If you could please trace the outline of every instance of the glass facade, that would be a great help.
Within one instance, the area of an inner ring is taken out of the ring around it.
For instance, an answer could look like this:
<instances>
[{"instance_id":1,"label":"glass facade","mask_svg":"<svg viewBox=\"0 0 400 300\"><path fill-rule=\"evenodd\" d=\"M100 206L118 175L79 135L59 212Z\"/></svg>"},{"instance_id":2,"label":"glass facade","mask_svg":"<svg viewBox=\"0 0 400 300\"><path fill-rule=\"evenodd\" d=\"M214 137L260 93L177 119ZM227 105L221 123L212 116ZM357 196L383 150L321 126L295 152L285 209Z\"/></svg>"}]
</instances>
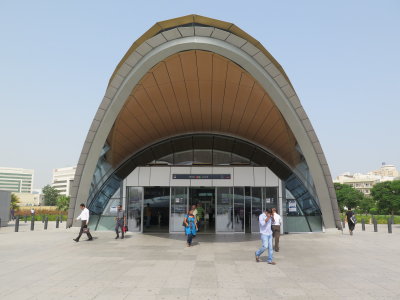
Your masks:
<instances>
[{"instance_id":1,"label":"glass facade","mask_svg":"<svg viewBox=\"0 0 400 300\"><path fill-rule=\"evenodd\" d=\"M173 232L182 230L182 214L186 213L184 208L198 202L202 204L206 211L201 228L204 232L258 232L258 217L264 209L276 207L286 222L284 232L299 232L322 231L322 217L311 176L304 160L299 163L295 173L267 152L252 144L233 138L214 135L191 135L169 139L151 147L133 156L117 168L111 166L107 159L108 145L105 144L94 173L87 206L97 223L97 228L111 229L112 209L118 201L126 206L129 218L129 227L131 231L140 232L158 231L163 232ZM138 166L208 166L212 167L231 166L267 167L281 180L283 187L225 186L208 188L209 192L187 187L130 187L122 193L124 179Z\"/></svg>"}]
</instances>

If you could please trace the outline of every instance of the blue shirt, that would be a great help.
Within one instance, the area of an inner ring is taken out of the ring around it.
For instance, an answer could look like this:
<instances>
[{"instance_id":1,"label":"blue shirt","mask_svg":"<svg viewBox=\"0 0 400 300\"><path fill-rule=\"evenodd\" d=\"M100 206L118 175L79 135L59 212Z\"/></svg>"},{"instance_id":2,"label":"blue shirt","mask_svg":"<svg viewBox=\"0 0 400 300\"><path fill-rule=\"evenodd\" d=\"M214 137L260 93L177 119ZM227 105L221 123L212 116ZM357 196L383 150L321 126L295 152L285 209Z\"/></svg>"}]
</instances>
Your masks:
<instances>
[{"instance_id":1,"label":"blue shirt","mask_svg":"<svg viewBox=\"0 0 400 300\"><path fill-rule=\"evenodd\" d=\"M265 213L262 213L259 217L259 224L260 232L261 234L272 235L271 225L272 223L272 218L269 219L268 222L266 222L267 216Z\"/></svg>"}]
</instances>

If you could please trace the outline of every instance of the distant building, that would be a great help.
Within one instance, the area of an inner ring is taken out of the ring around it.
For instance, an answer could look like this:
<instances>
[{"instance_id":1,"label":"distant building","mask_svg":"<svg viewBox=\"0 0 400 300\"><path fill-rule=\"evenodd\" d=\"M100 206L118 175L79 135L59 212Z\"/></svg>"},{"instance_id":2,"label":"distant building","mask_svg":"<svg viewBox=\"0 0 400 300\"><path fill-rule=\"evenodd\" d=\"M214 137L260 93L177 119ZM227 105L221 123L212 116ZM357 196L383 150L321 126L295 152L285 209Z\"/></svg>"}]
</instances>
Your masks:
<instances>
[{"instance_id":1,"label":"distant building","mask_svg":"<svg viewBox=\"0 0 400 300\"><path fill-rule=\"evenodd\" d=\"M40 194L26 193L12 193L15 194L19 199L19 206L37 206L41 204L41 196Z\"/></svg>"},{"instance_id":2,"label":"distant building","mask_svg":"<svg viewBox=\"0 0 400 300\"><path fill-rule=\"evenodd\" d=\"M400 175L398 171L394 165L387 165L384 163L383 163L381 168L378 170L370 172L371 174L380 176L385 177L397 177Z\"/></svg>"},{"instance_id":3,"label":"distant building","mask_svg":"<svg viewBox=\"0 0 400 300\"><path fill-rule=\"evenodd\" d=\"M53 174L52 187L59 191L60 195L70 196L70 188L75 175L76 170L76 166L72 167L68 167L55 169L53 170Z\"/></svg>"},{"instance_id":4,"label":"distant building","mask_svg":"<svg viewBox=\"0 0 400 300\"><path fill-rule=\"evenodd\" d=\"M32 193L33 184L34 170L31 169L13 168L0 167L0 190L8 191L12 192L21 193Z\"/></svg>"},{"instance_id":5,"label":"distant building","mask_svg":"<svg viewBox=\"0 0 400 300\"><path fill-rule=\"evenodd\" d=\"M394 165L387 165L383 164L379 170L369 172L366 174L357 173L353 174L347 173L340 175L333 181L336 183L347 184L360 191L366 196L370 196L372 187L377 183L382 182L395 180L399 175L399 173Z\"/></svg>"}]
</instances>

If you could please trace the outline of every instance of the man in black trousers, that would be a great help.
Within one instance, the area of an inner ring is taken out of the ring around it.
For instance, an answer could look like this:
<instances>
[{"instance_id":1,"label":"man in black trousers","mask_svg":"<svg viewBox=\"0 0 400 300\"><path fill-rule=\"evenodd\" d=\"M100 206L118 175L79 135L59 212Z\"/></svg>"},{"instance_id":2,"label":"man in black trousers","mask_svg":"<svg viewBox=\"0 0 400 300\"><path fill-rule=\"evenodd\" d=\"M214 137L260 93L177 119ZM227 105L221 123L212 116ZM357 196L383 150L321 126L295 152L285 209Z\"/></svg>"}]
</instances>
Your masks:
<instances>
[{"instance_id":1,"label":"man in black trousers","mask_svg":"<svg viewBox=\"0 0 400 300\"><path fill-rule=\"evenodd\" d=\"M81 213L77 218L77 220L81 219L81 226L79 234L77 238L73 239L75 242L79 242L79 240L82 235L84 231L84 229L87 229L87 231L85 230L86 235L87 234L89 242L90 241L93 239L89 231L88 227L89 219L89 214L90 216L89 210L84 206L86 205L82 203L81 202L80 207L82 211Z\"/></svg>"}]
</instances>

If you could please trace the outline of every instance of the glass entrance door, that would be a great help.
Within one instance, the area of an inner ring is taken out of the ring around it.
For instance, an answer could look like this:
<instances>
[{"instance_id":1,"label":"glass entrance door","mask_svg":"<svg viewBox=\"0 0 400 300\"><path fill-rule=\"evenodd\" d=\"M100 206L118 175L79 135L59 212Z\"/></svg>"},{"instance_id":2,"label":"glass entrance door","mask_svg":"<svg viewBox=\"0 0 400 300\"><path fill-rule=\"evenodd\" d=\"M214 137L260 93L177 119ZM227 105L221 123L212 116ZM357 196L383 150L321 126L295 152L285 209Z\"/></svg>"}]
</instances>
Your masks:
<instances>
[{"instance_id":1,"label":"glass entrance door","mask_svg":"<svg viewBox=\"0 0 400 300\"><path fill-rule=\"evenodd\" d=\"M144 218L143 223L143 232L169 232L169 223L170 195L170 187L144 187L144 203L143 214Z\"/></svg>"},{"instance_id":2,"label":"glass entrance door","mask_svg":"<svg viewBox=\"0 0 400 300\"><path fill-rule=\"evenodd\" d=\"M129 231L134 232L142 232L142 215L143 193L143 187L127 187L127 202L126 206L128 227Z\"/></svg>"},{"instance_id":3,"label":"glass entrance door","mask_svg":"<svg viewBox=\"0 0 400 300\"><path fill-rule=\"evenodd\" d=\"M215 188L211 187L189 187L189 207L190 209L193 205L197 205L197 215L198 221L199 233L215 233Z\"/></svg>"},{"instance_id":4,"label":"glass entrance door","mask_svg":"<svg viewBox=\"0 0 400 300\"><path fill-rule=\"evenodd\" d=\"M170 209L171 213L170 220L170 232L183 232L184 227L182 225L183 221L188 210L188 187L171 187L171 200Z\"/></svg>"},{"instance_id":5,"label":"glass entrance door","mask_svg":"<svg viewBox=\"0 0 400 300\"><path fill-rule=\"evenodd\" d=\"M241 232L243 233L245 229L245 200L244 187L234 187L233 203L234 207L234 231L237 232Z\"/></svg>"},{"instance_id":6,"label":"glass entrance door","mask_svg":"<svg viewBox=\"0 0 400 300\"><path fill-rule=\"evenodd\" d=\"M235 229L234 224L234 218L233 195L233 187L218 187L216 195L216 232L234 232Z\"/></svg>"}]
</instances>

